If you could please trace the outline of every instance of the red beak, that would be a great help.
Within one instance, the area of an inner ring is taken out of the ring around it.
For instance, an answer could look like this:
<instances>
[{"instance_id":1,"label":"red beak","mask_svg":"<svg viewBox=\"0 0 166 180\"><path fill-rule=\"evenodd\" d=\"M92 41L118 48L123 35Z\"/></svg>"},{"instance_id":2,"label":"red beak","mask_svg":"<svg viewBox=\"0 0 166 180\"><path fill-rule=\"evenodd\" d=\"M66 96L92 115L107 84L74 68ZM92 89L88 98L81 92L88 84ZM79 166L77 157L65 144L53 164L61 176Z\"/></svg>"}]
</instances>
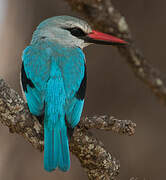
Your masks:
<instances>
[{"instance_id":1,"label":"red beak","mask_svg":"<svg viewBox=\"0 0 166 180\"><path fill-rule=\"evenodd\" d=\"M111 45L127 45L128 43L123 40L108 34L102 33L94 30L86 36L87 38L85 40L90 43L102 44Z\"/></svg>"}]
</instances>

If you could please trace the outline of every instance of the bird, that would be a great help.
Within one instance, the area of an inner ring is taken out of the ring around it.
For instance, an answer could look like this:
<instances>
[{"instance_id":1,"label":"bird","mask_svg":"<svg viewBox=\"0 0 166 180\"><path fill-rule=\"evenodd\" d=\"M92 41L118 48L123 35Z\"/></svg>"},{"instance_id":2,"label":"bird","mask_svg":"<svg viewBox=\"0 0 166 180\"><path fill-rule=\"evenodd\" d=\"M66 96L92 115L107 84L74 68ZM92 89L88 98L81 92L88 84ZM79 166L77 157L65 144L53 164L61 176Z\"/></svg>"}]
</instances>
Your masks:
<instances>
[{"instance_id":1,"label":"bird","mask_svg":"<svg viewBox=\"0 0 166 180\"><path fill-rule=\"evenodd\" d=\"M81 19L69 16L55 16L45 20L38 25L32 36L32 39L28 46L24 49L22 55L21 78L21 86L26 103L27 102L30 113L37 117L40 122L44 124L44 169L49 172L50 172L58 168L62 171L67 172L70 168L70 162L69 141L77 124L79 123L83 109L87 82L87 74L85 56L83 52L83 48L91 44L118 45L126 45L127 42L119 38L92 29L88 23Z\"/></svg>"}]
</instances>

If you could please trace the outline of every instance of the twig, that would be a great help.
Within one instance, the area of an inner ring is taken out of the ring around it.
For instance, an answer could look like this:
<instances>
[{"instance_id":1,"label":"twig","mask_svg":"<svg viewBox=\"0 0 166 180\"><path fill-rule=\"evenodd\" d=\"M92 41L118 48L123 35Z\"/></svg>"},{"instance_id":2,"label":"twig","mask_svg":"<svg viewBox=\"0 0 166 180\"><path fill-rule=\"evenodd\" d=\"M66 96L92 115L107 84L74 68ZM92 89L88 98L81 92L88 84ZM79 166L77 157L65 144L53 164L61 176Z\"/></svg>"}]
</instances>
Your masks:
<instances>
[{"instance_id":1,"label":"twig","mask_svg":"<svg viewBox=\"0 0 166 180\"><path fill-rule=\"evenodd\" d=\"M120 52L130 66L137 77L142 80L145 84L149 86L153 92L158 97L165 103L166 103L166 79L162 76L160 72L147 61L139 50L133 45L131 35L128 24L127 23L124 16L122 16L118 10L114 7L111 0L66 0L70 5L73 9L82 14L85 18L88 21L96 28L101 31L113 34L122 38L130 42L130 46L118 48Z\"/></svg>"},{"instance_id":2,"label":"twig","mask_svg":"<svg viewBox=\"0 0 166 180\"><path fill-rule=\"evenodd\" d=\"M133 135L135 132L135 130L136 124L129 120L119 120L112 116L102 115L104 116L100 116L86 117L81 120L79 124L81 127L85 127L87 129L91 129L93 128L107 131L111 131L110 130L119 134Z\"/></svg>"}]
</instances>

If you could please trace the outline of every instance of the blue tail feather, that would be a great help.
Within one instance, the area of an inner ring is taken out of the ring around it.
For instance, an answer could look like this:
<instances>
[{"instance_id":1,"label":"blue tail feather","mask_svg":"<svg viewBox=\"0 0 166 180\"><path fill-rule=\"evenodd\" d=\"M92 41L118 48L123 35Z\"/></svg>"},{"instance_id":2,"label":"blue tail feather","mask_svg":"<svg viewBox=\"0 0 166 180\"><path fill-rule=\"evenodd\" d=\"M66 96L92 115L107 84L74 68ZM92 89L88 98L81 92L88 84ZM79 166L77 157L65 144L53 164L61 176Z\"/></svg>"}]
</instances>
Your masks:
<instances>
[{"instance_id":1,"label":"blue tail feather","mask_svg":"<svg viewBox=\"0 0 166 180\"><path fill-rule=\"evenodd\" d=\"M68 171L70 167L70 161L69 146L67 132L67 128L65 127L64 129L60 130L60 145L59 160L58 165L59 169L61 169L63 171Z\"/></svg>"},{"instance_id":2,"label":"blue tail feather","mask_svg":"<svg viewBox=\"0 0 166 180\"><path fill-rule=\"evenodd\" d=\"M59 129L61 128L57 126L57 127L51 129L47 127L44 128L44 166L45 170L49 171L49 172L54 170L58 167L60 170L65 171L69 170L70 166L70 157L68 141L67 132L67 128Z\"/></svg>"},{"instance_id":3,"label":"blue tail feather","mask_svg":"<svg viewBox=\"0 0 166 180\"><path fill-rule=\"evenodd\" d=\"M44 128L44 166L45 170L49 171L49 172L55 169L56 169L58 160L57 154L58 154L57 150L59 149L57 147L56 149L56 144L58 143L55 138L56 137L55 134L55 130L53 129Z\"/></svg>"}]
</instances>

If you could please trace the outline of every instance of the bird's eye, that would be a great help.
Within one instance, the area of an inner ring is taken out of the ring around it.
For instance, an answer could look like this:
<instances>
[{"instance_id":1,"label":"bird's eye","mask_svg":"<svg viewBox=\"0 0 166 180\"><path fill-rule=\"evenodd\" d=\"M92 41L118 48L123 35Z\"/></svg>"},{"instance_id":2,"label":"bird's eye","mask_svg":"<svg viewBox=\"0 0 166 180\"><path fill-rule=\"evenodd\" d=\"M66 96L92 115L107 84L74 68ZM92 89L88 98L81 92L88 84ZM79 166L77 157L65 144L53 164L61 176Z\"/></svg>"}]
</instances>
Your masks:
<instances>
[{"instance_id":1,"label":"bird's eye","mask_svg":"<svg viewBox=\"0 0 166 180\"><path fill-rule=\"evenodd\" d=\"M73 27L75 28L67 28L68 32L69 30L70 32L73 36L80 37L87 35L86 34L84 31L77 27Z\"/></svg>"}]
</instances>

